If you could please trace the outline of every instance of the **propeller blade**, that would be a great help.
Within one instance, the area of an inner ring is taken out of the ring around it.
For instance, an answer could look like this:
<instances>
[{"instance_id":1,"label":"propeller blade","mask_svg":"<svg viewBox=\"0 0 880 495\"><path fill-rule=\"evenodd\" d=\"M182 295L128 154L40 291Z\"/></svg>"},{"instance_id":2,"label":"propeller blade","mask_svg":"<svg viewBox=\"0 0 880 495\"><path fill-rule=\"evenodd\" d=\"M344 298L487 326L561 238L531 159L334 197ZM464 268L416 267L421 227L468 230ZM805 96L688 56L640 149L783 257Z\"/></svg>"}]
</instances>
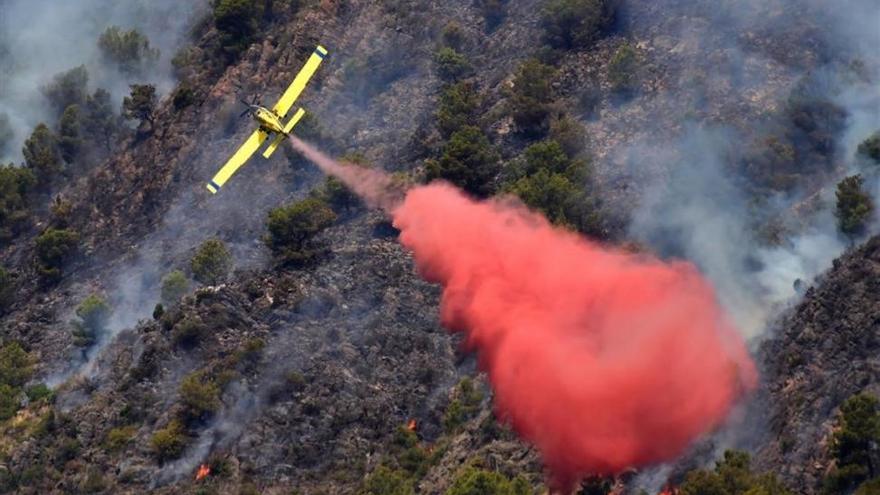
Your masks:
<instances>
[{"instance_id":1,"label":"propeller blade","mask_svg":"<svg viewBox=\"0 0 880 495\"><path fill-rule=\"evenodd\" d=\"M251 112L250 108L248 108L239 115L239 118L241 118L247 115Z\"/></svg>"}]
</instances>

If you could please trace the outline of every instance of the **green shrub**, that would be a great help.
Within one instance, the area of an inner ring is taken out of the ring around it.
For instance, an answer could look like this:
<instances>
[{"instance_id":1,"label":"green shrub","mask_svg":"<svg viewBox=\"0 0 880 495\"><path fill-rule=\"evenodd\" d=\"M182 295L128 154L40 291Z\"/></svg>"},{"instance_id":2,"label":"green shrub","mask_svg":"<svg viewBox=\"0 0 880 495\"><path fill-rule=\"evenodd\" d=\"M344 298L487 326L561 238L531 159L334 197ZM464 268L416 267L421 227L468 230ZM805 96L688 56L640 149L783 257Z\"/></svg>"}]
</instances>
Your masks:
<instances>
[{"instance_id":1,"label":"green shrub","mask_svg":"<svg viewBox=\"0 0 880 495\"><path fill-rule=\"evenodd\" d=\"M526 205L543 213L547 219L554 223L582 232L596 235L601 233L601 221L594 203L585 191L590 174L588 163L582 159L571 159L559 144L551 140L535 143L526 149L521 163L511 167L504 190L519 197Z\"/></svg>"},{"instance_id":2,"label":"green shrub","mask_svg":"<svg viewBox=\"0 0 880 495\"><path fill-rule=\"evenodd\" d=\"M853 495L880 495L880 478L876 478L860 485Z\"/></svg>"},{"instance_id":3,"label":"green shrub","mask_svg":"<svg viewBox=\"0 0 880 495\"><path fill-rule=\"evenodd\" d=\"M0 383L0 421L5 421L13 417L19 409L21 400L20 397L21 393L21 389L9 385L5 383Z\"/></svg>"},{"instance_id":4,"label":"green shrub","mask_svg":"<svg viewBox=\"0 0 880 495\"><path fill-rule=\"evenodd\" d=\"M104 443L105 448L110 451L119 451L126 447L132 440L137 430L137 426L133 425L128 425L111 429L107 434Z\"/></svg>"},{"instance_id":5,"label":"green shrub","mask_svg":"<svg viewBox=\"0 0 880 495\"><path fill-rule=\"evenodd\" d=\"M59 134L58 143L62 158L67 163L71 163L76 159L83 144L81 136L79 120L80 109L79 105L71 105L64 110L59 123Z\"/></svg>"},{"instance_id":6,"label":"green shrub","mask_svg":"<svg viewBox=\"0 0 880 495\"><path fill-rule=\"evenodd\" d=\"M862 482L879 474L872 465L872 446L880 441L880 400L868 394L862 392L847 399L840 407L839 429L835 430L832 436L831 453L836 462L836 468L825 481L826 487L831 492L845 492L851 490Z\"/></svg>"},{"instance_id":7,"label":"green shrub","mask_svg":"<svg viewBox=\"0 0 880 495\"><path fill-rule=\"evenodd\" d=\"M152 49L148 38L135 29L124 31L117 26L109 26L100 36L98 40L98 46L104 59L115 64L120 71L128 75L140 75L158 61L160 53L158 49Z\"/></svg>"},{"instance_id":8,"label":"green shrub","mask_svg":"<svg viewBox=\"0 0 880 495\"><path fill-rule=\"evenodd\" d=\"M458 385L458 392L463 402L466 407L475 408L479 406L484 397L481 391L477 389L472 379L467 377L461 379Z\"/></svg>"},{"instance_id":9,"label":"green shrub","mask_svg":"<svg viewBox=\"0 0 880 495\"><path fill-rule=\"evenodd\" d=\"M8 113L0 113L0 156L5 156L8 151L8 149L15 136Z\"/></svg>"},{"instance_id":10,"label":"green shrub","mask_svg":"<svg viewBox=\"0 0 880 495\"><path fill-rule=\"evenodd\" d=\"M193 372L186 376L182 381L179 387L180 400L184 407L184 414L188 421L200 421L206 419L219 409L220 405L219 396L220 391L216 384L211 380L207 378L203 372Z\"/></svg>"},{"instance_id":11,"label":"green shrub","mask_svg":"<svg viewBox=\"0 0 880 495\"><path fill-rule=\"evenodd\" d=\"M548 138L558 143L567 156L573 158L583 153L586 147L586 130L582 124L568 115L563 115L550 120L549 133Z\"/></svg>"},{"instance_id":12,"label":"green shrub","mask_svg":"<svg viewBox=\"0 0 880 495\"><path fill-rule=\"evenodd\" d=\"M681 486L681 491L682 495L732 495L731 490L728 490L722 478L716 473L704 470L697 470L687 473L684 482Z\"/></svg>"},{"instance_id":13,"label":"green shrub","mask_svg":"<svg viewBox=\"0 0 880 495\"><path fill-rule=\"evenodd\" d=\"M606 495L612 493L614 485L613 480L600 476L590 476L581 482L577 495ZM644 490L637 495L646 495Z\"/></svg>"},{"instance_id":14,"label":"green shrub","mask_svg":"<svg viewBox=\"0 0 880 495\"><path fill-rule=\"evenodd\" d=\"M252 366L259 362L266 344L264 340L260 338L252 338L247 340L237 354L238 361L245 366Z\"/></svg>"},{"instance_id":15,"label":"green shrub","mask_svg":"<svg viewBox=\"0 0 880 495\"><path fill-rule=\"evenodd\" d=\"M28 194L36 182L33 172L28 168L11 165L0 165L0 245L14 238L21 232L25 230L30 222Z\"/></svg>"},{"instance_id":16,"label":"green shrub","mask_svg":"<svg viewBox=\"0 0 880 495\"><path fill-rule=\"evenodd\" d=\"M182 297L188 293L190 289L190 284L185 274L179 270L173 270L164 276L161 281L160 298L162 302L169 307L178 303Z\"/></svg>"},{"instance_id":17,"label":"green shrub","mask_svg":"<svg viewBox=\"0 0 880 495\"><path fill-rule=\"evenodd\" d=\"M454 398L448 405L444 413L442 420L444 430L448 433L452 433L465 423L468 418L464 408L460 400Z\"/></svg>"},{"instance_id":18,"label":"green shrub","mask_svg":"<svg viewBox=\"0 0 880 495\"><path fill-rule=\"evenodd\" d=\"M525 149L523 154L525 161L525 175L535 174L543 169L555 174L561 174L573 180L585 180L586 173L584 163L578 160L572 160L559 143L554 140L546 140L531 145Z\"/></svg>"},{"instance_id":19,"label":"green shrub","mask_svg":"<svg viewBox=\"0 0 880 495\"><path fill-rule=\"evenodd\" d=\"M553 97L551 81L555 74L555 69L535 59L529 59L520 66L514 78L509 104L511 115L518 129L525 135L535 137L544 135L548 131Z\"/></svg>"},{"instance_id":20,"label":"green shrub","mask_svg":"<svg viewBox=\"0 0 880 495\"><path fill-rule=\"evenodd\" d=\"M30 379L32 371L31 362L27 353L17 341L9 341L0 348L0 383L6 384L15 388L19 388Z\"/></svg>"},{"instance_id":21,"label":"green shrub","mask_svg":"<svg viewBox=\"0 0 880 495\"><path fill-rule=\"evenodd\" d=\"M67 108L72 105L77 105L84 102L87 95L88 73L85 66L80 66L68 71L56 75L51 83L42 89L43 94L47 99L54 110L59 115Z\"/></svg>"},{"instance_id":22,"label":"green shrub","mask_svg":"<svg viewBox=\"0 0 880 495\"><path fill-rule=\"evenodd\" d=\"M79 493L88 494L95 494L100 493L106 490L108 486L108 484L100 470L95 467L88 469L86 476L79 485Z\"/></svg>"},{"instance_id":23,"label":"green shrub","mask_svg":"<svg viewBox=\"0 0 880 495\"><path fill-rule=\"evenodd\" d=\"M341 214L362 207L363 204L359 197L354 193L340 180L332 176L328 176L321 187L314 189L310 192L310 196L325 202L337 213ZM354 152L343 155L340 160L348 164L366 168L372 167L367 158L360 153Z\"/></svg>"},{"instance_id":24,"label":"green shrub","mask_svg":"<svg viewBox=\"0 0 880 495\"><path fill-rule=\"evenodd\" d=\"M22 150L26 165L34 175L38 189L46 192L59 178L64 170L63 164L58 149L58 140L44 123L39 123L36 127L29 138L25 141L23 150Z\"/></svg>"},{"instance_id":25,"label":"green shrub","mask_svg":"<svg viewBox=\"0 0 880 495\"><path fill-rule=\"evenodd\" d=\"M316 197L320 200L324 201L338 213L354 209L363 205L359 197L348 189L342 181L332 176L328 176L323 185L316 193Z\"/></svg>"},{"instance_id":26,"label":"green shrub","mask_svg":"<svg viewBox=\"0 0 880 495\"><path fill-rule=\"evenodd\" d=\"M460 25L454 21L451 21L445 25L441 33L441 46L449 47L457 51L461 51L465 45L466 39L466 34Z\"/></svg>"},{"instance_id":27,"label":"green shrub","mask_svg":"<svg viewBox=\"0 0 880 495\"><path fill-rule=\"evenodd\" d=\"M611 85L612 90L620 94L627 95L631 94L637 91L639 84L638 74L639 62L638 54L633 46L629 43L625 43L616 50L609 63L608 68L608 79Z\"/></svg>"},{"instance_id":28,"label":"green shrub","mask_svg":"<svg viewBox=\"0 0 880 495\"><path fill-rule=\"evenodd\" d=\"M18 342L14 341L9 341L0 348L0 421L4 421L13 417L20 407L22 399L22 386L30 379L32 371L30 358Z\"/></svg>"},{"instance_id":29,"label":"green shrub","mask_svg":"<svg viewBox=\"0 0 880 495\"><path fill-rule=\"evenodd\" d=\"M413 446L399 453L397 457L397 461L401 468L407 472L413 477L417 479L421 478L428 470L431 458L428 451L417 446Z\"/></svg>"},{"instance_id":30,"label":"green shrub","mask_svg":"<svg viewBox=\"0 0 880 495\"><path fill-rule=\"evenodd\" d=\"M416 432L404 426L399 426L395 431L395 433L392 442L394 446L402 450L408 449L416 446L419 440Z\"/></svg>"},{"instance_id":31,"label":"green shrub","mask_svg":"<svg viewBox=\"0 0 880 495\"><path fill-rule=\"evenodd\" d=\"M153 123L153 114L157 102L157 98L155 86L149 85L134 84L129 86L131 91L129 96L124 97L122 107L122 116L128 120L138 120L141 125L145 122Z\"/></svg>"},{"instance_id":32,"label":"green shrub","mask_svg":"<svg viewBox=\"0 0 880 495\"><path fill-rule=\"evenodd\" d=\"M258 27L258 20L262 14L261 2L254 0L218 0L214 2L213 11L214 25L221 34L221 44L224 50L229 56L234 57L247 49L254 40Z\"/></svg>"},{"instance_id":33,"label":"green shrub","mask_svg":"<svg viewBox=\"0 0 880 495\"><path fill-rule=\"evenodd\" d=\"M228 274L232 267L232 258L225 244L220 239L209 239L200 245L191 260L191 267L195 280L201 283L211 285L215 285L221 282Z\"/></svg>"},{"instance_id":34,"label":"green shrub","mask_svg":"<svg viewBox=\"0 0 880 495\"><path fill-rule=\"evenodd\" d=\"M76 458L79 454L82 448L82 446L77 439L64 434L59 441L54 461L56 468L61 469L67 462Z\"/></svg>"},{"instance_id":35,"label":"green shrub","mask_svg":"<svg viewBox=\"0 0 880 495\"><path fill-rule=\"evenodd\" d=\"M612 23L614 19L616 0L549 0L545 3L542 13L542 25L544 29L545 41L554 48L567 49L580 49L588 47L594 43Z\"/></svg>"},{"instance_id":36,"label":"green shrub","mask_svg":"<svg viewBox=\"0 0 880 495\"><path fill-rule=\"evenodd\" d=\"M70 229L57 229L50 227L43 232L36 240L36 253L38 264L38 270L43 277L48 280L55 280L61 277L61 268L66 261L74 254L77 248L79 240L79 235L74 231Z\"/></svg>"},{"instance_id":37,"label":"green shrub","mask_svg":"<svg viewBox=\"0 0 880 495\"><path fill-rule=\"evenodd\" d=\"M172 339L175 344L185 348L191 348L196 346L205 335L208 329L200 320L195 317L187 317L174 324L172 331Z\"/></svg>"},{"instance_id":38,"label":"green shrub","mask_svg":"<svg viewBox=\"0 0 880 495\"><path fill-rule=\"evenodd\" d=\"M880 164L880 131L876 131L870 136L857 146L857 155L870 159L875 164Z\"/></svg>"},{"instance_id":39,"label":"green shrub","mask_svg":"<svg viewBox=\"0 0 880 495\"><path fill-rule=\"evenodd\" d=\"M478 126L479 114L482 104L482 100L473 82L459 82L459 83L446 86L440 95L436 115L438 128L443 136L448 139L452 134L466 126Z\"/></svg>"},{"instance_id":40,"label":"green shrub","mask_svg":"<svg viewBox=\"0 0 880 495\"><path fill-rule=\"evenodd\" d=\"M476 414L483 399L483 394L476 388L472 379L465 377L460 381L455 390L453 398L444 413L443 420L444 429L448 432L453 432Z\"/></svg>"},{"instance_id":41,"label":"green shrub","mask_svg":"<svg viewBox=\"0 0 880 495\"><path fill-rule=\"evenodd\" d=\"M314 242L314 237L319 233L333 224L336 220L336 215L322 199L312 197L270 211L267 220L268 235L265 240L268 247L284 262L299 263L312 259L319 251Z\"/></svg>"},{"instance_id":42,"label":"green shrub","mask_svg":"<svg viewBox=\"0 0 880 495\"><path fill-rule=\"evenodd\" d=\"M532 491L531 487L525 479L518 476L511 480L499 473L476 468L472 466L468 466L458 473L452 484L444 495L531 495Z\"/></svg>"},{"instance_id":43,"label":"green shrub","mask_svg":"<svg viewBox=\"0 0 880 495\"><path fill-rule=\"evenodd\" d=\"M864 181L860 174L844 178L837 186L836 194L837 200L835 213L837 217L840 231L849 236L861 235L865 230L866 225L874 210L874 205L870 195L863 189Z\"/></svg>"},{"instance_id":44,"label":"green shrub","mask_svg":"<svg viewBox=\"0 0 880 495\"><path fill-rule=\"evenodd\" d=\"M542 212L551 222L561 225L574 226L572 222L568 220L568 213L584 199L581 188L573 184L565 175L552 172L546 169L541 169L533 174L520 179L506 190L517 196L527 205Z\"/></svg>"},{"instance_id":45,"label":"green shrub","mask_svg":"<svg viewBox=\"0 0 880 495\"><path fill-rule=\"evenodd\" d=\"M500 158L498 153L480 129L473 126L464 126L452 134L448 142L444 145L440 159L427 163L427 176L428 180L441 179L451 182L469 193L479 197L488 197L494 190L494 180L500 169Z\"/></svg>"},{"instance_id":46,"label":"green shrub","mask_svg":"<svg viewBox=\"0 0 880 495\"><path fill-rule=\"evenodd\" d=\"M14 302L15 289L14 282L10 274L0 265L0 314Z\"/></svg>"},{"instance_id":47,"label":"green shrub","mask_svg":"<svg viewBox=\"0 0 880 495\"><path fill-rule=\"evenodd\" d=\"M284 374L284 380L275 393L275 398L278 399L284 396L297 393L305 389L307 385L307 380L303 374L295 370L291 370Z\"/></svg>"},{"instance_id":48,"label":"green shrub","mask_svg":"<svg viewBox=\"0 0 880 495\"><path fill-rule=\"evenodd\" d=\"M95 93L87 98L83 108L81 123L83 134L92 142L109 150L118 132L120 118L113 106L109 91L98 88Z\"/></svg>"},{"instance_id":49,"label":"green shrub","mask_svg":"<svg viewBox=\"0 0 880 495\"><path fill-rule=\"evenodd\" d=\"M717 462L714 471L710 471L701 469L692 471L686 474L684 481L680 486L681 495L729 495L754 494L791 495L790 491L772 474L756 474L751 471L749 455L744 452L728 450L724 454L723 459Z\"/></svg>"},{"instance_id":50,"label":"green shrub","mask_svg":"<svg viewBox=\"0 0 880 495\"><path fill-rule=\"evenodd\" d=\"M190 86L182 82L173 93L172 100L173 105L176 110L181 110L195 103L195 92Z\"/></svg>"},{"instance_id":51,"label":"green shrub","mask_svg":"<svg viewBox=\"0 0 880 495\"><path fill-rule=\"evenodd\" d=\"M25 390L25 393L29 401L34 402L51 402L54 398L54 391L45 384L43 383L28 386Z\"/></svg>"},{"instance_id":52,"label":"green shrub","mask_svg":"<svg viewBox=\"0 0 880 495\"><path fill-rule=\"evenodd\" d=\"M73 332L75 345L87 348L93 345L105 331L111 313L111 309L104 299L94 293L82 301L75 312L78 319L73 322L75 328Z\"/></svg>"},{"instance_id":53,"label":"green shrub","mask_svg":"<svg viewBox=\"0 0 880 495\"><path fill-rule=\"evenodd\" d=\"M492 31L502 22L505 16L505 5L507 0L478 0L477 4L484 18L487 31Z\"/></svg>"},{"instance_id":54,"label":"green shrub","mask_svg":"<svg viewBox=\"0 0 880 495\"><path fill-rule=\"evenodd\" d=\"M151 446L154 454L160 462L179 458L188 443L188 439L184 431L183 425L178 420L171 420L166 427L156 431L151 438Z\"/></svg>"},{"instance_id":55,"label":"green shrub","mask_svg":"<svg viewBox=\"0 0 880 495\"><path fill-rule=\"evenodd\" d=\"M473 68L465 56L454 49L449 47L442 47L436 53L434 59L438 77L445 81L456 81L472 74Z\"/></svg>"},{"instance_id":56,"label":"green shrub","mask_svg":"<svg viewBox=\"0 0 880 495\"><path fill-rule=\"evenodd\" d=\"M367 479L364 483L363 488L359 491L359 495L414 495L415 491L413 486L413 482L408 478L404 472L393 470L385 466L379 466Z\"/></svg>"}]
</instances>

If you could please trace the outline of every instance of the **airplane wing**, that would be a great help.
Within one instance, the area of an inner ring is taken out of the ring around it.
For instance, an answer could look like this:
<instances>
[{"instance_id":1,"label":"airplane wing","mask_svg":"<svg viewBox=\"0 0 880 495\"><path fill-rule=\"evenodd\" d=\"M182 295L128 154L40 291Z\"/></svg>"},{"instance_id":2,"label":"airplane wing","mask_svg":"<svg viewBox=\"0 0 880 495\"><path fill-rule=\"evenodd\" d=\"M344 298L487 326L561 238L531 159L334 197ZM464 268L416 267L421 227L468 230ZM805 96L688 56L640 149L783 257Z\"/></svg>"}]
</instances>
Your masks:
<instances>
[{"instance_id":1,"label":"airplane wing","mask_svg":"<svg viewBox=\"0 0 880 495\"><path fill-rule=\"evenodd\" d=\"M296 100L300 95L320 64L328 53L326 49L319 45L312 54L302 69L295 77L293 81L272 109L279 117L284 117Z\"/></svg>"},{"instance_id":2,"label":"airplane wing","mask_svg":"<svg viewBox=\"0 0 880 495\"><path fill-rule=\"evenodd\" d=\"M207 189L214 195L225 183L257 150L268 137L268 133L260 129L256 129L245 142L232 156L207 185Z\"/></svg>"}]
</instances>

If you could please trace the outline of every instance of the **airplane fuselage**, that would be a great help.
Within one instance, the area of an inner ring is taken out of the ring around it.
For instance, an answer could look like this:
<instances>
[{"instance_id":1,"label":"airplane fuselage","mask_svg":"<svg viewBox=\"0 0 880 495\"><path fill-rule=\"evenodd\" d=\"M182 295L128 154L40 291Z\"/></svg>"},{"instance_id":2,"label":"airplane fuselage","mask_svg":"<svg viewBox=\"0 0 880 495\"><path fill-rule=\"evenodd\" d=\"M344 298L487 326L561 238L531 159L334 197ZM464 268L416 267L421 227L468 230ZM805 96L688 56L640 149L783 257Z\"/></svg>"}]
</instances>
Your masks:
<instances>
[{"instance_id":1,"label":"airplane fuselage","mask_svg":"<svg viewBox=\"0 0 880 495\"><path fill-rule=\"evenodd\" d=\"M280 118L271 110L257 105L252 114L254 119L261 125L259 126L266 131L278 134L287 134L284 130L284 126Z\"/></svg>"}]
</instances>

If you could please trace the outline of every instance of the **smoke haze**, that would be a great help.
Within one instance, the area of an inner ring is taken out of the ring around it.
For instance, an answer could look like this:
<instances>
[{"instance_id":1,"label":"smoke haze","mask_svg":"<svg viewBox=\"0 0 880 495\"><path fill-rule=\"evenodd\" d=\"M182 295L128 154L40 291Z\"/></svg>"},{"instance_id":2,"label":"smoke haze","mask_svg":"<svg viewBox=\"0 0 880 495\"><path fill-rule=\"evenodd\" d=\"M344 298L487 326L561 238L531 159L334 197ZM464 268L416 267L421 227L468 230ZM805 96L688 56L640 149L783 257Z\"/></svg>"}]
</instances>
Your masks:
<instances>
[{"instance_id":1,"label":"smoke haze","mask_svg":"<svg viewBox=\"0 0 880 495\"><path fill-rule=\"evenodd\" d=\"M160 94L168 92L175 85L170 61L184 40L195 18L206 10L206 1L144 0L123 1L105 0L52 1L48 0L4 0L0 5L0 116L7 115L14 134L12 142L0 151L0 163L20 162L22 144L36 125L42 121L52 126L54 117L40 90L57 74L85 64L88 71L90 92L100 87L110 91L117 109L132 83L155 83ZM150 72L140 77L127 76L102 61L97 42L102 32L113 24L125 30L136 29L149 38L151 46L160 50L160 59Z\"/></svg>"},{"instance_id":2,"label":"smoke haze","mask_svg":"<svg viewBox=\"0 0 880 495\"><path fill-rule=\"evenodd\" d=\"M368 168L347 163L335 161L313 146L292 135L289 141L294 148L319 167L322 171L339 179L348 187L362 198L368 205L388 211L392 210L400 200L400 191L396 190L392 177L382 172Z\"/></svg>"},{"instance_id":3,"label":"smoke haze","mask_svg":"<svg viewBox=\"0 0 880 495\"><path fill-rule=\"evenodd\" d=\"M870 81L877 76L878 58L875 50L880 12L874 1L854 0L834 4L810 0L775 0L767 2L661 2L655 7L698 14L680 26L677 38L687 49L663 54L680 65L680 78L669 92L641 97L630 104L635 108L657 106L663 110L633 131L635 136L614 150L608 161L625 165L636 183L643 182L628 227L628 234L664 257L684 258L695 263L717 289L720 300L747 337L763 337L776 315L800 296L795 286L807 287L851 242L836 231L834 186L843 176L865 171L854 159L857 145L880 127L880 99L875 85L848 73L854 60L863 65ZM756 142L777 133L784 135L795 126L783 121L792 99L803 83L809 84L811 100L834 102L846 115L841 132L833 136L828 168L812 172L804 162L795 164L802 184L785 192L757 193L753 179L736 166L749 158L743 155ZM786 53L785 47L797 36L809 36L811 40ZM780 236L770 243L760 231L778 225ZM876 177L868 180L874 190L880 192ZM876 220L869 232L877 232Z\"/></svg>"},{"instance_id":4,"label":"smoke haze","mask_svg":"<svg viewBox=\"0 0 880 495\"><path fill-rule=\"evenodd\" d=\"M466 344L475 351L495 390L495 404L499 416L510 422L519 434L539 448L558 488L569 488L586 473L615 474L624 470L668 460L682 453L694 439L720 425L735 402L756 384L756 372L743 343L717 303L714 291L690 263L665 263L648 256L626 254L605 248L567 231L552 227L544 218L509 200L472 201L451 185L436 183L410 189L392 213L402 244L413 252L420 273L428 280L442 284L441 321L449 330L464 332ZM294 137L293 145L369 200L382 205L388 180L378 172L363 174L357 167L339 164Z\"/></svg>"}]
</instances>

